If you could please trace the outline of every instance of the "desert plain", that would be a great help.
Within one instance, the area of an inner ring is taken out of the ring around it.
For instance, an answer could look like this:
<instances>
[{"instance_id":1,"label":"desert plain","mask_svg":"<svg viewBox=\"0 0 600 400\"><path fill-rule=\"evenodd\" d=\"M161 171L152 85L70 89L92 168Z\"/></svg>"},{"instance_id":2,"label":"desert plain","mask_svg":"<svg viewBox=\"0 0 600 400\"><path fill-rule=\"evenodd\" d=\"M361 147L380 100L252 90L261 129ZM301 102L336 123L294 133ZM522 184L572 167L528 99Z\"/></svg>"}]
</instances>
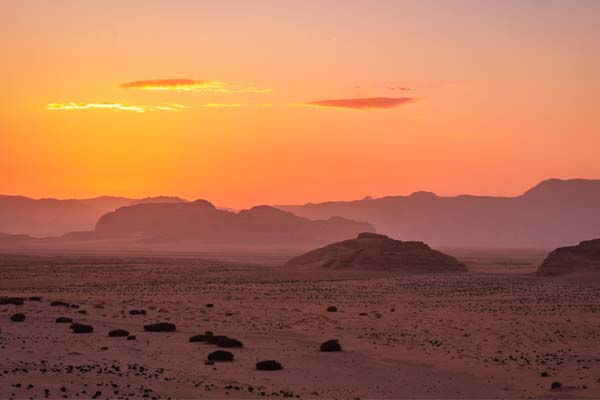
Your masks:
<instances>
[{"instance_id":1,"label":"desert plain","mask_svg":"<svg viewBox=\"0 0 600 400\"><path fill-rule=\"evenodd\" d=\"M468 266L468 273L438 274L400 274L387 271L342 271L281 266L294 254L283 251L259 254L153 255L3 255L0 259L0 296L24 298L23 305L0 305L0 399L85 398L293 398L600 398L600 281L581 277L537 277L534 273L545 253L456 250L453 254ZM213 344L189 341L190 337L208 331L240 340L244 347L223 349L234 354L233 362L207 362L208 355L219 348ZM91 333L73 333L67 324L54 322L61 316L94 327ZM174 323L175 332L145 332L144 325L160 322ZM257 371L256 363L263 360L277 360L284 368L276 371ZM337 338L343 350L339 352L320 352L320 343ZM107 335L114 329L125 329L135 340ZM15 323L9 318L16 313L25 314L25 321Z\"/></svg>"}]
</instances>

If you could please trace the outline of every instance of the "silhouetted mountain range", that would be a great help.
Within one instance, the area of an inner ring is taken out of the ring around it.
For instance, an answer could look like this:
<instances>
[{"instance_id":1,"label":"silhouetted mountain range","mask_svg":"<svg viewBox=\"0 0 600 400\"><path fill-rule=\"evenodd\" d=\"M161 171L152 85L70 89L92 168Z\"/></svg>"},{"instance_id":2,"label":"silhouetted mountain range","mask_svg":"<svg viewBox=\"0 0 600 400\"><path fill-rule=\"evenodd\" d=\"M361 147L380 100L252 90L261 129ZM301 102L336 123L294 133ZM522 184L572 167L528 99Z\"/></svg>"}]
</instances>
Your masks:
<instances>
[{"instance_id":1,"label":"silhouetted mountain range","mask_svg":"<svg viewBox=\"0 0 600 400\"><path fill-rule=\"evenodd\" d=\"M72 231L93 229L99 218L104 214L124 206L140 203L158 203L185 202L185 200L175 197L155 197L143 199L133 199L129 198L104 196L90 199L34 199L22 196L14 196L0 195L0 232L14 234L27 234L38 237L57 236Z\"/></svg>"},{"instance_id":2,"label":"silhouetted mountain range","mask_svg":"<svg viewBox=\"0 0 600 400\"><path fill-rule=\"evenodd\" d=\"M566 180L550 179L541 183L517 197L499 197L464 195L452 197L442 197L429 192L417 192L407 196L396 196L373 199L369 197L362 200L299 205L282 205L277 208L311 219L327 218L333 215L370 222L381 233L403 240L420 240L435 246L470 246L516 248L553 248L600 236L600 180L588 180L582 179Z\"/></svg>"},{"instance_id":3,"label":"silhouetted mountain range","mask_svg":"<svg viewBox=\"0 0 600 400\"><path fill-rule=\"evenodd\" d=\"M325 220L309 220L269 206L259 206L237 213L219 209L203 199L186 203L170 203L138 204L117 209L102 216L99 220L94 231L69 233L63 237L70 240L118 239L134 239L139 242L175 242L183 240L195 240L214 243L273 244L291 244L326 243L354 236L360 232L374 230L370 224L353 221L338 217L332 217Z\"/></svg>"},{"instance_id":4,"label":"silhouetted mountain range","mask_svg":"<svg viewBox=\"0 0 600 400\"><path fill-rule=\"evenodd\" d=\"M67 235L63 239L77 239L107 237L136 237L138 241L168 241L193 238L217 240L246 241L252 238L257 241L289 242L295 240L305 241L312 235L317 240L313 243L347 239L362 231L374 230L400 240L420 240L437 247L477 246L494 248L556 248L600 236L600 180L564 180L552 179L543 182L517 197L501 197L466 195L451 197L438 196L429 192L417 192L409 195L315 204L277 206L280 211L271 207L261 206L237 213L217 208L202 200L191 203L176 197L159 197L144 199L132 199L120 197L103 197L79 200L35 199L19 196L0 196L0 233L38 237ZM365 221L360 228L355 229L355 221ZM23 241L27 238L16 236L10 240Z\"/></svg>"}]
</instances>

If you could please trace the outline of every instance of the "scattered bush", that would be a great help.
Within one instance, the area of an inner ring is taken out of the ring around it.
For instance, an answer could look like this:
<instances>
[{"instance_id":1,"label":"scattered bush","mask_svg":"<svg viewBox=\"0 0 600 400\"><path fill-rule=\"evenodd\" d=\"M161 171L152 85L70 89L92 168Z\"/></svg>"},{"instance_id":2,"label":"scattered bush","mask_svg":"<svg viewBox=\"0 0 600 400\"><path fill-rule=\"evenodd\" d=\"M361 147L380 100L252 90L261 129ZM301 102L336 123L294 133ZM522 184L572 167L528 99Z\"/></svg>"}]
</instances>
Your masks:
<instances>
[{"instance_id":1,"label":"scattered bush","mask_svg":"<svg viewBox=\"0 0 600 400\"><path fill-rule=\"evenodd\" d=\"M283 369L283 368L282 364L274 360L264 360L266 361L261 361L256 364L256 366L257 370L274 371Z\"/></svg>"},{"instance_id":2,"label":"scattered bush","mask_svg":"<svg viewBox=\"0 0 600 400\"><path fill-rule=\"evenodd\" d=\"M218 350L213 352L208 355L208 361L215 361L230 362L234 360L234 355L230 352L222 350Z\"/></svg>"},{"instance_id":3,"label":"scattered bush","mask_svg":"<svg viewBox=\"0 0 600 400\"><path fill-rule=\"evenodd\" d=\"M172 323L162 322L160 323L150 324L144 326L144 331L151 332L173 332L176 330L176 326Z\"/></svg>"},{"instance_id":4,"label":"scattered bush","mask_svg":"<svg viewBox=\"0 0 600 400\"><path fill-rule=\"evenodd\" d=\"M325 342L320 345L320 351L325 352L337 352L342 350L341 346L338 341L339 340L333 339L332 339Z\"/></svg>"},{"instance_id":5,"label":"scattered bush","mask_svg":"<svg viewBox=\"0 0 600 400\"><path fill-rule=\"evenodd\" d=\"M90 325L78 323L75 323L70 326L70 328L73 332L74 333L79 333L77 334L84 333L92 333L94 330L92 326Z\"/></svg>"},{"instance_id":6,"label":"scattered bush","mask_svg":"<svg viewBox=\"0 0 600 400\"><path fill-rule=\"evenodd\" d=\"M125 337L129 336L129 332L127 330L121 329L114 329L116 330L111 330L108 334L109 337Z\"/></svg>"},{"instance_id":7,"label":"scattered bush","mask_svg":"<svg viewBox=\"0 0 600 400\"><path fill-rule=\"evenodd\" d=\"M0 305L22 305L24 304L24 300L22 298L14 297L1 297L0 300Z\"/></svg>"},{"instance_id":8,"label":"scattered bush","mask_svg":"<svg viewBox=\"0 0 600 400\"><path fill-rule=\"evenodd\" d=\"M11 316L10 319L13 322L23 322L25 319L26 318L24 314L20 313L16 313Z\"/></svg>"}]
</instances>

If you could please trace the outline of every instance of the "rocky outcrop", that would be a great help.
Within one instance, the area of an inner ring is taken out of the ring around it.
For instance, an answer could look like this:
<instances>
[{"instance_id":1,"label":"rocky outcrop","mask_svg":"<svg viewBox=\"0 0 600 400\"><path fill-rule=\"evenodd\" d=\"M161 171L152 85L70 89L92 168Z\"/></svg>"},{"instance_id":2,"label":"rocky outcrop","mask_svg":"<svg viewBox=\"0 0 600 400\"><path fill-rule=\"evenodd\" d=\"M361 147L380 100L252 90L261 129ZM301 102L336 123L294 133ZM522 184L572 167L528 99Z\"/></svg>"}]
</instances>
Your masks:
<instances>
[{"instance_id":1,"label":"rocky outcrop","mask_svg":"<svg viewBox=\"0 0 600 400\"><path fill-rule=\"evenodd\" d=\"M594 240L584 241L575 246L564 247L556 249L549 254L538 269L537 275L542 276L552 276L569 274L574 273L600 273L600 238Z\"/></svg>"},{"instance_id":2,"label":"rocky outcrop","mask_svg":"<svg viewBox=\"0 0 600 400\"><path fill-rule=\"evenodd\" d=\"M338 269L391 270L414 273L427 272L467 272L466 266L452 257L432 249L422 242L396 240L383 235L371 233L360 233L357 238L335 243L309 252L288 261L286 265L291 267L298 266Z\"/></svg>"},{"instance_id":3,"label":"rocky outcrop","mask_svg":"<svg viewBox=\"0 0 600 400\"><path fill-rule=\"evenodd\" d=\"M309 220L269 206L259 206L237 213L219 209L205 199L187 203L139 204L122 208L104 215L100 218L94 231L86 232L74 232L66 236L70 240L117 239L131 239L141 243L168 243L186 241L196 241L209 244L285 245L315 245L342 239L363 231L375 231L371 224L335 217L324 220Z\"/></svg>"}]
</instances>

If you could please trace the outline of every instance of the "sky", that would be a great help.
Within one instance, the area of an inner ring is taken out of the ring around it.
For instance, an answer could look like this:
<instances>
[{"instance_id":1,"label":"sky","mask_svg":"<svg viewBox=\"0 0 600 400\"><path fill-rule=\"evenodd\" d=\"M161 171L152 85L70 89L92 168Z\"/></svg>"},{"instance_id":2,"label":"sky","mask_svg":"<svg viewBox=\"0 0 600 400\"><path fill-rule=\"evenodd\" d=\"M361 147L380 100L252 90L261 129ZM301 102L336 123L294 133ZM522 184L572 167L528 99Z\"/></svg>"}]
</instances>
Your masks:
<instances>
[{"instance_id":1,"label":"sky","mask_svg":"<svg viewBox=\"0 0 600 400\"><path fill-rule=\"evenodd\" d=\"M6 0L0 2L1 93L0 100L0 193L34 197L85 198L106 195L137 197L172 195L190 199L203 198L222 206L242 208L260 204L290 204L407 194L423 189L442 195L462 194L517 195L546 178L600 178L600 34L598 1L427 1L152 1Z\"/></svg>"}]
</instances>

